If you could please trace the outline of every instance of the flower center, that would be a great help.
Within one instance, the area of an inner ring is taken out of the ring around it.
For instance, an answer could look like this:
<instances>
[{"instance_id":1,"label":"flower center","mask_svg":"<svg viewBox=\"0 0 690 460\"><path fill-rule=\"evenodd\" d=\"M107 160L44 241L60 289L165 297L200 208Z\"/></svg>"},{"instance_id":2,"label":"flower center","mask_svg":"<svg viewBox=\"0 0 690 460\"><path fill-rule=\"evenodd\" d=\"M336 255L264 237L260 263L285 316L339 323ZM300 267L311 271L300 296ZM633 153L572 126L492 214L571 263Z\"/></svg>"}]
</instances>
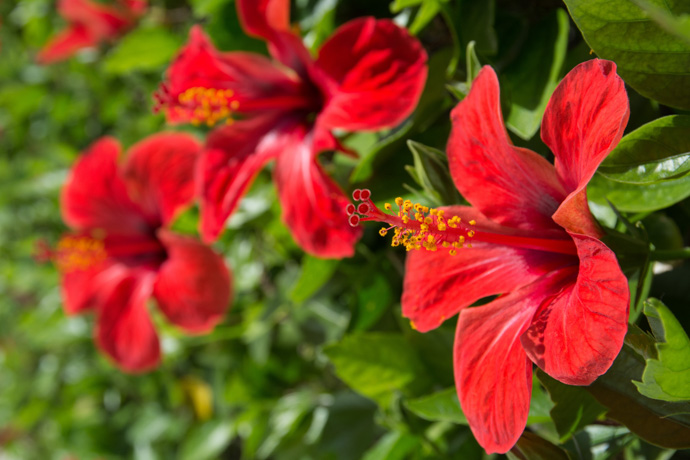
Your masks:
<instances>
[{"instance_id":1,"label":"flower center","mask_svg":"<svg viewBox=\"0 0 690 460\"><path fill-rule=\"evenodd\" d=\"M232 98L235 94L232 89L221 89L198 87L192 87L181 93L177 98L177 102L174 109L180 117L184 117L190 120L192 124L198 125L204 123L210 127L222 120L229 124L233 122L232 114L239 109L240 104L238 100Z\"/></svg>"},{"instance_id":2,"label":"flower center","mask_svg":"<svg viewBox=\"0 0 690 460\"><path fill-rule=\"evenodd\" d=\"M53 258L59 270L64 273L81 270L86 270L100 264L106 260L107 256L103 241L86 236L81 236L69 235L61 238L58 243L57 247L53 254Z\"/></svg>"},{"instance_id":3,"label":"flower center","mask_svg":"<svg viewBox=\"0 0 690 460\"><path fill-rule=\"evenodd\" d=\"M391 245L395 246L404 245L407 251L423 249L430 251L447 250L449 255L456 255L459 249L472 247L472 242L489 243L573 255L577 254L576 248L571 238L558 239L536 238L480 231L475 226L475 220L464 221L458 216L446 216L446 210L432 208L397 197L395 201L399 211L395 214L388 214L380 210L371 200L371 192L367 189L358 189L353 192L353 199L358 205L348 204L346 208L351 226L355 226L364 221L377 221L387 223L390 227L382 227L379 231L380 236L386 236L390 230L395 230ZM384 207L387 211L392 211L392 204L386 203Z\"/></svg>"}]
</instances>

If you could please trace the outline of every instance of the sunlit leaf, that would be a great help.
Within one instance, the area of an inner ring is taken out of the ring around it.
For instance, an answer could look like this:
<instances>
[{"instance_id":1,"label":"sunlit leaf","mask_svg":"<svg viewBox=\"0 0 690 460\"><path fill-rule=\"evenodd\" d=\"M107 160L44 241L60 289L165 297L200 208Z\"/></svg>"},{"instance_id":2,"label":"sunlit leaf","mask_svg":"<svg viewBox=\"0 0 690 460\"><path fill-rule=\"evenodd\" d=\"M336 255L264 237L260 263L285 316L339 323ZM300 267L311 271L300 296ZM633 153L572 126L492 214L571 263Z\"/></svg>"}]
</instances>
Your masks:
<instances>
[{"instance_id":1,"label":"sunlit leaf","mask_svg":"<svg viewBox=\"0 0 690 460\"><path fill-rule=\"evenodd\" d=\"M650 398L668 401L690 401L690 340L681 325L671 312L663 303L656 299L650 299L645 303L644 310L657 341L656 346L658 353L658 359L648 359L642 377L642 381L633 381L640 393Z\"/></svg>"}]
</instances>

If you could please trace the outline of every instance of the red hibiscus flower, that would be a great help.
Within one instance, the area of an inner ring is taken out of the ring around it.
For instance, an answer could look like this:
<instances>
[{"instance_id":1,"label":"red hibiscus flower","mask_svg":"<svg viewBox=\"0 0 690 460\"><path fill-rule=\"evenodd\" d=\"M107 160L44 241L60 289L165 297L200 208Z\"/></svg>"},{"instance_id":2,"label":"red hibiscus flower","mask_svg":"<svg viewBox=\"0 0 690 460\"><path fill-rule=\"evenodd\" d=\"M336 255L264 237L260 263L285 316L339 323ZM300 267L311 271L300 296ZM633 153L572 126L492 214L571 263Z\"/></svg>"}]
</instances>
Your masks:
<instances>
[{"instance_id":1,"label":"red hibiscus flower","mask_svg":"<svg viewBox=\"0 0 690 460\"><path fill-rule=\"evenodd\" d=\"M265 39L274 61L259 55L240 52L220 53L197 26L192 30L189 41L169 69L166 82L155 96L170 121L215 124L221 121L227 122L209 135L200 170L201 234L206 242L216 240L224 224L260 169L271 159L276 159L274 176L283 210L283 219L302 248L316 256L337 258L352 255L361 229L348 227L343 208L348 201L338 186L327 176L317 160L317 155L324 150L343 150L331 133L335 129L351 131L381 129L397 125L410 114L416 105L426 80L426 54L417 40L391 21L366 18L354 20L342 26L323 44L316 59L312 58L299 37L289 29L289 0L237 0L240 22L247 33Z\"/></svg>"},{"instance_id":2,"label":"red hibiscus flower","mask_svg":"<svg viewBox=\"0 0 690 460\"><path fill-rule=\"evenodd\" d=\"M146 0L120 0L113 6L104 5L88 0L60 0L58 4L58 11L69 23L67 28L52 38L40 52L37 58L40 63L48 64L67 59L83 48L93 47L104 41L111 41L117 38L134 24L137 18L142 15L146 7Z\"/></svg>"},{"instance_id":3,"label":"red hibiscus flower","mask_svg":"<svg viewBox=\"0 0 690 460\"><path fill-rule=\"evenodd\" d=\"M208 332L221 320L231 297L230 274L222 259L208 247L192 238L177 235L167 228L177 214L192 201L194 194L193 171L201 146L190 136L183 134L158 134L145 139L132 147L124 164L118 165L120 146L114 139L104 138L95 143L77 162L62 192L61 205L63 219L73 230L59 241L54 257L61 273L65 310L72 315L92 308L97 313L95 339L100 348L112 358L119 367L128 372L141 372L155 367L160 359L159 341L146 308L146 300L154 296L159 308L169 321L191 334Z\"/></svg>"},{"instance_id":4,"label":"red hibiscus flower","mask_svg":"<svg viewBox=\"0 0 690 460\"><path fill-rule=\"evenodd\" d=\"M459 191L472 206L452 206L434 211L399 199L400 211L394 216L384 214L371 203L368 191L356 191L354 198L364 202L347 207L354 225L360 220L387 221L395 230L394 244L401 244L414 251L407 257L402 310L419 331L428 331L459 312L454 351L455 379L461 406L479 443L489 452L504 453L514 445L524 429L530 404L533 363L565 384L588 385L608 369L621 348L627 328L629 301L628 285L613 252L599 240L603 233L588 209L585 187L600 163L620 140L630 112L623 81L616 75L614 62L595 59L574 68L556 89L546 109L542 125L542 138L555 155L555 166L530 150L513 146L505 130L500 108L498 79L492 68L484 67L472 85L470 93L452 112L453 129L447 147L451 175ZM495 299L479 307L467 308L480 299L496 295Z\"/></svg>"}]
</instances>

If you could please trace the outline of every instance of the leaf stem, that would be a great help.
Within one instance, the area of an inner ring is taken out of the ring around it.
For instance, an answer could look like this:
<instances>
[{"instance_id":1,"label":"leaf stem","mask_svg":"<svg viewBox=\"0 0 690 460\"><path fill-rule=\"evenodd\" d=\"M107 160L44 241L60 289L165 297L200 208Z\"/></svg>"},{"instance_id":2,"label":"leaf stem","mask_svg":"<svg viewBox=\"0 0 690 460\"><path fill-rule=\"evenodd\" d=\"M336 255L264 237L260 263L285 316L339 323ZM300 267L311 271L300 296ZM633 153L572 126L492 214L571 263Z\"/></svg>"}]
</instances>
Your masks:
<instances>
[{"instance_id":1,"label":"leaf stem","mask_svg":"<svg viewBox=\"0 0 690 460\"><path fill-rule=\"evenodd\" d=\"M690 247L686 247L681 249L675 250L655 250L650 252L650 260L655 261L666 261L671 260L686 259L690 258Z\"/></svg>"}]
</instances>

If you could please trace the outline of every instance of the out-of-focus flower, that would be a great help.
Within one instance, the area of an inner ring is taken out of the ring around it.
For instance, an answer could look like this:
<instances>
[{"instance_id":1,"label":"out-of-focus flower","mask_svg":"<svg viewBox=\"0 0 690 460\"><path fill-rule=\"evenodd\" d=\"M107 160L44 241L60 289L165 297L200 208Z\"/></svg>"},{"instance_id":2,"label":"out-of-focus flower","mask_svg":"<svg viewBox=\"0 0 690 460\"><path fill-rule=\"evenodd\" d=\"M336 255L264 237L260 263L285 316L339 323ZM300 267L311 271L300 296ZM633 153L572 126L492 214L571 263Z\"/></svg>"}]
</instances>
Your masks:
<instances>
[{"instance_id":1,"label":"out-of-focus flower","mask_svg":"<svg viewBox=\"0 0 690 460\"><path fill-rule=\"evenodd\" d=\"M120 145L113 138L103 138L91 146L75 165L61 195L61 215L72 231L61 238L53 256L62 276L62 287L65 309L70 315L93 309L96 315L95 339L99 347L112 358L121 369L130 372L146 371L156 366L160 359L159 341L146 307L147 300L152 296L167 319L189 334L207 333L222 319L231 299L231 278L222 258L205 245L192 238L176 234L167 229L177 214L192 202L194 195L193 172L201 145L190 135L167 133L151 136L133 146L123 165L118 164Z\"/></svg>"},{"instance_id":2,"label":"out-of-focus flower","mask_svg":"<svg viewBox=\"0 0 690 460\"><path fill-rule=\"evenodd\" d=\"M69 58L81 49L95 46L105 41L114 41L130 28L145 11L147 5L145 0L119 0L111 6L88 0L59 0L58 9L61 16L68 22L68 26L49 41L39 53L37 59L41 64L49 64Z\"/></svg>"},{"instance_id":3,"label":"out-of-focus flower","mask_svg":"<svg viewBox=\"0 0 690 460\"><path fill-rule=\"evenodd\" d=\"M403 313L419 331L427 331L460 312L454 348L455 381L462 408L478 441L489 452L506 452L514 445L524 429L530 405L533 363L563 383L587 386L608 369L621 348L627 328L629 301L628 285L613 252L599 240L604 234L589 211L585 188L600 163L620 140L629 115L627 94L613 62L595 59L576 66L560 83L547 106L542 125L542 138L555 155L555 166L530 150L513 146L506 133L500 109L498 80L492 68L484 67L472 85L470 93L452 112L453 129L447 147L451 175L459 191L471 205L432 209L400 199L398 215L386 215L372 204L368 191L356 191L354 197L363 203L347 207L353 225L362 220L386 221L392 227L381 229L382 234L394 229L393 245L402 244L412 251L407 259L402 304ZM467 308L479 299L499 295L482 306Z\"/></svg>"},{"instance_id":4,"label":"out-of-focus flower","mask_svg":"<svg viewBox=\"0 0 690 460\"><path fill-rule=\"evenodd\" d=\"M316 157L323 150L344 150L332 134L332 130L378 130L396 125L410 115L417 103L426 80L426 54L417 40L391 21L371 18L356 19L342 26L323 44L316 59L312 58L299 37L289 29L289 0L238 0L237 5L242 25L246 33L265 39L274 61L257 54L238 52L223 53L216 50L198 26L192 29L189 41L168 70L167 79L155 96L170 122L224 123L209 135L200 170L201 233L205 241L214 241L221 232L225 222L261 168L271 159L276 159L274 176L283 210L283 218L299 245L308 252L321 257L342 257L352 255L361 230L349 227L343 209L347 201L341 190L324 172Z\"/></svg>"}]
</instances>

